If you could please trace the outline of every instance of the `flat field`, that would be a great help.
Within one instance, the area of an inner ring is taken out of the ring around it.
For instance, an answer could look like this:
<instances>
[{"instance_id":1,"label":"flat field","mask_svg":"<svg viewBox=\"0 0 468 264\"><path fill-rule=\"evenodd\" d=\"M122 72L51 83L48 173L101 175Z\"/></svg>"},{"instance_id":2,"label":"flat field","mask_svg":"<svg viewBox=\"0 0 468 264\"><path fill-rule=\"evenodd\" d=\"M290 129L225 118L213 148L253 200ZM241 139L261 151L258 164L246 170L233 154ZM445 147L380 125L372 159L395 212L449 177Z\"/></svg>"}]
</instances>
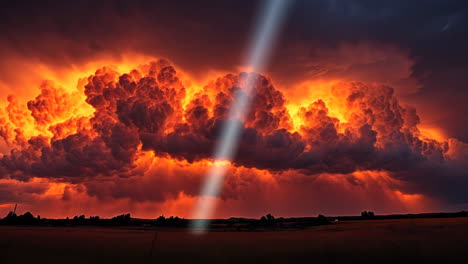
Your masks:
<instances>
[{"instance_id":1,"label":"flat field","mask_svg":"<svg viewBox=\"0 0 468 264\"><path fill-rule=\"evenodd\" d=\"M142 228L132 227L64 227L0 226L0 264L15 263L456 263L468 263L468 217L454 218L343 221L328 225L311 227L306 229L293 229L269 231L236 232L219 230L197 235L181 229Z\"/></svg>"}]
</instances>

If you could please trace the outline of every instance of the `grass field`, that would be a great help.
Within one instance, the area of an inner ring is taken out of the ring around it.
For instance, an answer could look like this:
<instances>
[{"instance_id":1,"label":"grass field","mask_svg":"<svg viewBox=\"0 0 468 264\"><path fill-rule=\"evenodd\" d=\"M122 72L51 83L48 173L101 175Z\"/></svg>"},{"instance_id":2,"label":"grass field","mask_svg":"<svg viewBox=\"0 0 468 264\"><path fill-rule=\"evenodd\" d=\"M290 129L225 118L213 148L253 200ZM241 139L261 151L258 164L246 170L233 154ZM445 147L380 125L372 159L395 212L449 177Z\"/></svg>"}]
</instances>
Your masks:
<instances>
[{"instance_id":1,"label":"grass field","mask_svg":"<svg viewBox=\"0 0 468 264\"><path fill-rule=\"evenodd\" d=\"M189 263L456 263L468 263L468 217L454 218L381 220L353 221L341 221L332 225L318 226L300 230L288 230L241 232L224 231L209 232L203 235L194 235L185 230L130 227L126 228L104 227L44 227L0 226L0 263Z\"/></svg>"}]
</instances>

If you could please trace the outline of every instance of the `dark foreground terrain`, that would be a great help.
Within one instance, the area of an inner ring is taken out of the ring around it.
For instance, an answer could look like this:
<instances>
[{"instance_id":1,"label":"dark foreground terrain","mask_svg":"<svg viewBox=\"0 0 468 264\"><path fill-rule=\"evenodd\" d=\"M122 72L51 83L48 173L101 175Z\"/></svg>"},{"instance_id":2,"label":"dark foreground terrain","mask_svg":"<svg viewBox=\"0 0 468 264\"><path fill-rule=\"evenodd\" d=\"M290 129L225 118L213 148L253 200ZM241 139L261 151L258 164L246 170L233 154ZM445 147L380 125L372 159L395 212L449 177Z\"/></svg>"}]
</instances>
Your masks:
<instances>
[{"instance_id":1,"label":"dark foreground terrain","mask_svg":"<svg viewBox=\"0 0 468 264\"><path fill-rule=\"evenodd\" d=\"M72 227L18 226L0 226L0 263L190 263L456 263L468 263L468 217L440 218L341 221L328 225L315 226L302 229L272 230L236 232L219 230L200 235L194 235L183 229L174 229L134 227L94 227L90 226Z\"/></svg>"}]
</instances>

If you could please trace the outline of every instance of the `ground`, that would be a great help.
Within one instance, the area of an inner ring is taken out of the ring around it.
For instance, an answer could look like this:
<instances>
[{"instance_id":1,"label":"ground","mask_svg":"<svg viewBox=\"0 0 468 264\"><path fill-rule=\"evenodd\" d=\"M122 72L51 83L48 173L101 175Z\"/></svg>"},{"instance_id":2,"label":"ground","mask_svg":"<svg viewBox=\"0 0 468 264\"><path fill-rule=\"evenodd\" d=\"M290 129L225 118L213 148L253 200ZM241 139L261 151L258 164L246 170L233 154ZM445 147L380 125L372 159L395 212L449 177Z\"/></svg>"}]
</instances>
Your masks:
<instances>
[{"instance_id":1,"label":"ground","mask_svg":"<svg viewBox=\"0 0 468 264\"><path fill-rule=\"evenodd\" d=\"M185 230L125 227L50 227L0 226L0 263L225 263L455 263L468 263L468 217L452 218L381 220L343 221L329 225L312 227L305 229L241 232L223 231L209 232L203 235L195 235Z\"/></svg>"}]
</instances>

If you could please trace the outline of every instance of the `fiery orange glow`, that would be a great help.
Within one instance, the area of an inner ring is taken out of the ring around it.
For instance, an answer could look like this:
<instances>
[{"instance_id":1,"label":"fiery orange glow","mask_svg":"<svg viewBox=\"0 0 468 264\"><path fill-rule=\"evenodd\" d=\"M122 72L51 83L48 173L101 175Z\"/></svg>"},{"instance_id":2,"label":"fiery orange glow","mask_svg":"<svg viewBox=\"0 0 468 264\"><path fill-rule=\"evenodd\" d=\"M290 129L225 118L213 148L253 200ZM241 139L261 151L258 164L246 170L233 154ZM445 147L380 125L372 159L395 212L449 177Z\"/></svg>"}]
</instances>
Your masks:
<instances>
[{"instance_id":1,"label":"fiery orange glow","mask_svg":"<svg viewBox=\"0 0 468 264\"><path fill-rule=\"evenodd\" d=\"M203 175L213 163L211 159L212 143L217 125L226 118L226 107L240 89L243 76L213 71L201 77L195 78L166 61L157 61L153 58L134 54L130 54L114 60L105 58L77 66L67 73L58 72L38 64L36 72L48 82L29 81L40 88L39 95L8 96L7 101L0 110L0 133L7 149L2 152L6 178L0 180L0 186L30 193L29 198L12 197L0 205L0 213L10 210L11 204L20 203L22 210L31 209L51 217L61 217L81 213L109 216L129 209L140 217L153 217L157 214L190 216L190 208L194 205ZM426 157L439 153L452 159L459 154L447 150L447 138L438 128L419 127L419 118L413 109L400 107L391 88L377 85L347 82L336 79L307 80L288 89L276 90L271 79L258 75L259 83L253 111L245 122L246 134L250 141L241 142L239 158L229 163L217 161L229 167L229 175L220 198L221 207L216 217L228 217L235 213L254 217L262 206L288 215L318 213L305 204L297 205L297 212L286 204L309 198L319 211L322 196L332 199L331 193L340 192L356 199L359 207L375 206L367 195L374 195L389 203L388 212L393 212L397 209L421 211L427 208L429 198L421 193L404 193L404 181L393 178L390 167L378 167L382 161L370 162L376 156L386 156L405 136L412 141L406 144ZM56 209L46 208L40 204L46 201L56 204ZM330 204L330 212L341 212L339 206ZM147 94L139 95L136 87L141 90L148 89ZM349 152L341 155L340 148Z\"/></svg>"},{"instance_id":2,"label":"fiery orange glow","mask_svg":"<svg viewBox=\"0 0 468 264\"><path fill-rule=\"evenodd\" d=\"M286 106L293 119L295 129L298 130L303 123L303 121L297 116L301 108L310 104L318 100L323 100L329 109L329 115L337 118L342 122L347 122L346 115L347 111L343 101L338 98L332 92L333 87L339 83L339 80L310 80L298 84L290 89L287 90L286 95L288 99Z\"/></svg>"},{"instance_id":3,"label":"fiery orange glow","mask_svg":"<svg viewBox=\"0 0 468 264\"><path fill-rule=\"evenodd\" d=\"M443 142L448 140L448 138L445 134L440 128L424 126L423 125L419 127L419 131L420 131L422 137L429 139L434 139L438 141Z\"/></svg>"}]
</instances>

